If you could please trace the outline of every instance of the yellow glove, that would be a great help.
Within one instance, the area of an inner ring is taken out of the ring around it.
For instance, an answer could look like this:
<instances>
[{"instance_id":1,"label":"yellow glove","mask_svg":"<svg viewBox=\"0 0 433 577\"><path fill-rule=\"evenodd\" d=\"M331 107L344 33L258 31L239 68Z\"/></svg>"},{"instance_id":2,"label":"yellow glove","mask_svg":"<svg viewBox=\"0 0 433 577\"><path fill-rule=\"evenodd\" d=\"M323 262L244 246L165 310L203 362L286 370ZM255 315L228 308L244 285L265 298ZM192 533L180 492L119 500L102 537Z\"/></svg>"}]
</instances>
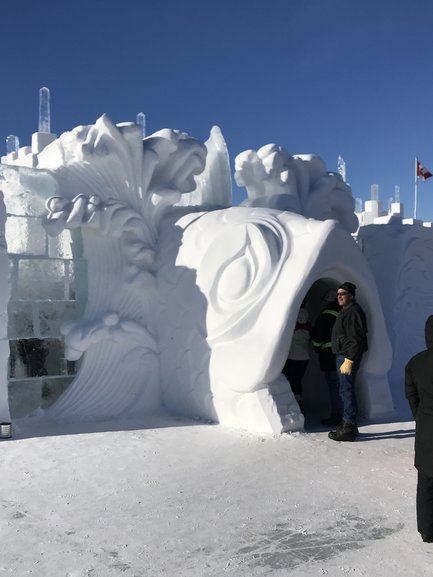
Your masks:
<instances>
[{"instance_id":1,"label":"yellow glove","mask_svg":"<svg viewBox=\"0 0 433 577\"><path fill-rule=\"evenodd\" d=\"M352 371L353 361L349 359L345 358L343 363L341 364L340 369L340 373L343 375L350 375Z\"/></svg>"}]
</instances>

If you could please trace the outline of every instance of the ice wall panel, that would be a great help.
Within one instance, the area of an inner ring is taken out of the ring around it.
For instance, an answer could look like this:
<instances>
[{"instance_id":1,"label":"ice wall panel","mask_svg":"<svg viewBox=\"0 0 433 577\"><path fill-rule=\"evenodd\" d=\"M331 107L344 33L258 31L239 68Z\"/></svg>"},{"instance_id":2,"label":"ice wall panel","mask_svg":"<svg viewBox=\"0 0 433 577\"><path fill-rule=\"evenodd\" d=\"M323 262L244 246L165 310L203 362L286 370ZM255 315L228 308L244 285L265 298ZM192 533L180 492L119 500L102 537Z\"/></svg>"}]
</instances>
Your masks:
<instances>
[{"instance_id":1,"label":"ice wall panel","mask_svg":"<svg viewBox=\"0 0 433 577\"><path fill-rule=\"evenodd\" d=\"M8 387L9 393L9 401L11 416L13 418L20 418L28 416L38 409L41 404L41 380L23 380L25 381L10 382Z\"/></svg>"},{"instance_id":2,"label":"ice wall panel","mask_svg":"<svg viewBox=\"0 0 433 577\"><path fill-rule=\"evenodd\" d=\"M8 252L14 254L20 254L44 256L46 253L46 235L39 218L11 216L6 220L6 240L8 247Z\"/></svg>"},{"instance_id":3,"label":"ice wall panel","mask_svg":"<svg viewBox=\"0 0 433 577\"><path fill-rule=\"evenodd\" d=\"M68 368L67 362L65 358L64 342L60 339L49 339L30 338L26 339L10 340L10 375L11 379L21 379L29 377L54 376L65 375L73 372L72 365Z\"/></svg>"},{"instance_id":4,"label":"ice wall panel","mask_svg":"<svg viewBox=\"0 0 433 577\"><path fill-rule=\"evenodd\" d=\"M76 303L73 301L53 301L49 302L45 302L35 303L37 313L39 322L39 336L43 337L56 336L60 335L60 328L63 322L75 319L77 316L77 312Z\"/></svg>"},{"instance_id":5,"label":"ice wall panel","mask_svg":"<svg viewBox=\"0 0 433 577\"><path fill-rule=\"evenodd\" d=\"M8 338L13 339L31 337L34 335L33 310L31 302L23 301L10 301L8 305Z\"/></svg>"},{"instance_id":6,"label":"ice wall panel","mask_svg":"<svg viewBox=\"0 0 433 577\"><path fill-rule=\"evenodd\" d=\"M69 300L70 296L69 277L66 273L66 261L60 260L36 259L19 259L17 266L17 285L15 297L17 299L33 300L40 299Z\"/></svg>"},{"instance_id":7,"label":"ice wall panel","mask_svg":"<svg viewBox=\"0 0 433 577\"><path fill-rule=\"evenodd\" d=\"M48 256L54 258L72 259L73 255L72 246L71 231L65 230L56 237L48 237Z\"/></svg>"}]
</instances>

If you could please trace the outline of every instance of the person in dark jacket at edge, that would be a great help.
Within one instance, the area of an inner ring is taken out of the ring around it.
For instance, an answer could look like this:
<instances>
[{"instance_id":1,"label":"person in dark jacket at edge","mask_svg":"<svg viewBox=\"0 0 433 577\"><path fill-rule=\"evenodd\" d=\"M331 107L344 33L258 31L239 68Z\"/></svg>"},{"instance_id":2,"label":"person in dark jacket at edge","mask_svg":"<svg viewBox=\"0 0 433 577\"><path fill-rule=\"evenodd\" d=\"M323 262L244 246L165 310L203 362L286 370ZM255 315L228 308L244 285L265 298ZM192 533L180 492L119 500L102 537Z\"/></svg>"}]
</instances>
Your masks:
<instances>
[{"instance_id":1,"label":"person in dark jacket at edge","mask_svg":"<svg viewBox=\"0 0 433 577\"><path fill-rule=\"evenodd\" d=\"M415 465L418 475L416 501L417 527L423 541L429 543L433 543L433 314L427 318L425 326L425 338L427 349L417 354L410 359L405 368L405 393L411 409L416 424L415 441Z\"/></svg>"},{"instance_id":2,"label":"person in dark jacket at edge","mask_svg":"<svg viewBox=\"0 0 433 577\"><path fill-rule=\"evenodd\" d=\"M362 308L355 300L356 287L353 283L345 282L337 290L337 296L338 302L342 308L333 327L331 336L332 350L336 357L336 365L339 381L339 391L343 407L342 422L335 430L328 433L329 438L336 441L355 441L359 433L357 426L357 403L355 389L356 376L364 353L368 350L367 339L367 325L366 316Z\"/></svg>"},{"instance_id":3,"label":"person in dark jacket at edge","mask_svg":"<svg viewBox=\"0 0 433 577\"><path fill-rule=\"evenodd\" d=\"M336 425L340 425L342 420L342 404L339 392L339 380L336 365L336 358L332 350L331 335L334 324L341 308L337 301L337 295L335 290L329 290L323 295L321 300L326 303L316 320L311 335L311 341L314 349L318 356L319 365L320 369L323 374L328 387L331 410L330 417L322 420L322 424L331 426Z\"/></svg>"}]
</instances>

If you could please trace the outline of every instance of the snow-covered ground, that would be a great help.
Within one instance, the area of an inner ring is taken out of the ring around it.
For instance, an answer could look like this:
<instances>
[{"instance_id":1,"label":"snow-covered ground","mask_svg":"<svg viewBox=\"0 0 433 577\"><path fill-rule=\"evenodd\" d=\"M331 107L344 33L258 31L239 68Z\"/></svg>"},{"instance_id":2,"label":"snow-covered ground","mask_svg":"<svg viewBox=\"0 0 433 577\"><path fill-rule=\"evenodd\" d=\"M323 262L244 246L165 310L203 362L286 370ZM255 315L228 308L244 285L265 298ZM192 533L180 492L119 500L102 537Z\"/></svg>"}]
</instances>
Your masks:
<instances>
[{"instance_id":1,"label":"snow-covered ground","mask_svg":"<svg viewBox=\"0 0 433 577\"><path fill-rule=\"evenodd\" d=\"M405 577L431 575L433 546L422 542L416 530L415 509L416 472L413 467L413 422L368 425L360 428L362 434L356 443L336 443L329 440L325 431L265 437L172 417L157 417L138 423L67 425L44 424L28 421L14 424L14 439L0 441L0 576L71 577L150 577L299 576L306 577L331 576Z\"/></svg>"}]
</instances>

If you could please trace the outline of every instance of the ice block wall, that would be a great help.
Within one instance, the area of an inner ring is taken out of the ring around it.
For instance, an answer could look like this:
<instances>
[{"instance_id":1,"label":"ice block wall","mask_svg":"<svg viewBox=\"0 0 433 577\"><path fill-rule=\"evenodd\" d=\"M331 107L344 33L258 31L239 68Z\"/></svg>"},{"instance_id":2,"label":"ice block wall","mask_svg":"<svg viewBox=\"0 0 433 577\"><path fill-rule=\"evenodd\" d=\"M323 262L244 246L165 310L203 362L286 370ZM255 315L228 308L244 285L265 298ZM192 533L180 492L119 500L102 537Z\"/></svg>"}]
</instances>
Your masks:
<instances>
[{"instance_id":1,"label":"ice block wall","mask_svg":"<svg viewBox=\"0 0 433 577\"><path fill-rule=\"evenodd\" d=\"M76 364L65 360L63 337L60 332L60 326L64 321L76 318L85 302L86 280L86 263L81 257L80 232L65 231L54 239L47 236L42 224L41 215L44 209L44 194L53 192L53 181L41 171L36 178L37 188L30 193L26 186L26 180L36 172L23 168L1 166L2 186L8 218L5 223L5 236L8 254L7 263L9 272L10 298L7 304L7 321L6 334L9 341L6 352L9 357L8 368L1 374L8 374L9 402L12 417L24 417L39 409L49 406L70 384L77 370Z\"/></svg>"}]
</instances>

